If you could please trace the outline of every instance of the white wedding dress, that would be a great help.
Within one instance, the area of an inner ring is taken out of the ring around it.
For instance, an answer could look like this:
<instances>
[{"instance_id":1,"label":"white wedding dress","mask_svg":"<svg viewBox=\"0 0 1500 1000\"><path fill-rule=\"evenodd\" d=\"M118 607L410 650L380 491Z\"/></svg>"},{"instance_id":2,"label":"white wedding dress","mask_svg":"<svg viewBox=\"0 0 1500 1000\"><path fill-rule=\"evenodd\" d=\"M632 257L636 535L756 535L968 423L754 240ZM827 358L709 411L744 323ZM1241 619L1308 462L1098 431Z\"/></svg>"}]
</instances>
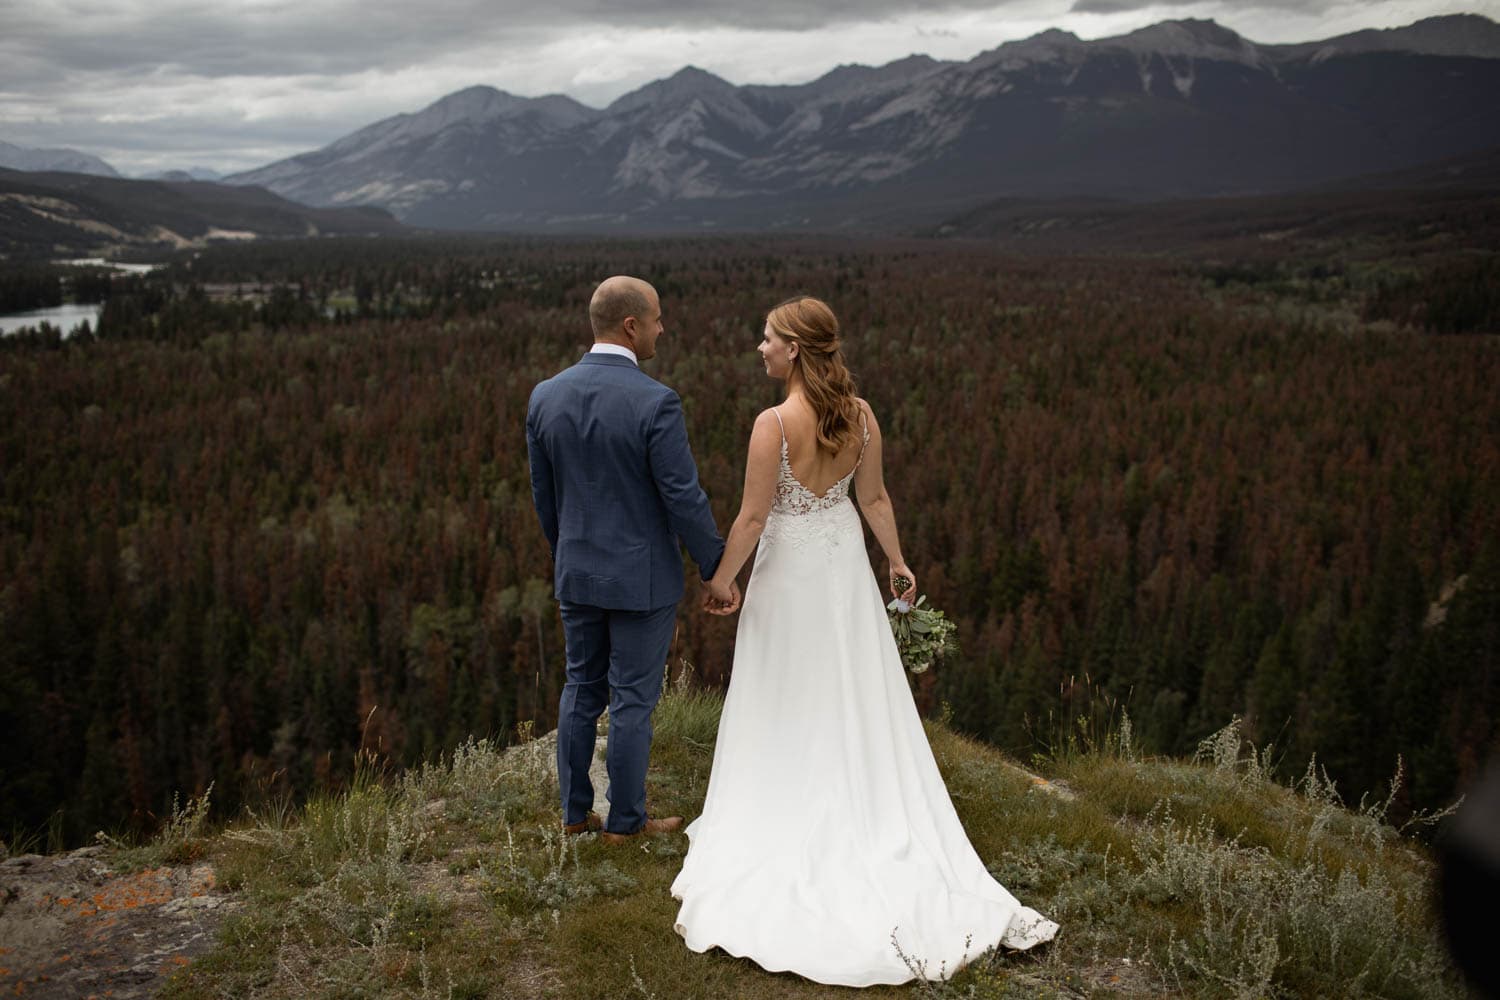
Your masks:
<instances>
[{"instance_id":1,"label":"white wedding dress","mask_svg":"<svg viewBox=\"0 0 1500 1000\"><path fill-rule=\"evenodd\" d=\"M1058 926L1020 903L990 875L965 835L926 740L865 548L862 522L847 494L853 471L820 498L796 480L790 469L784 433L777 495L760 541L739 619L732 676L726 695L703 814L687 827L691 847L670 891L682 902L675 927L692 951L716 947L775 972L790 971L820 983L858 987L947 977L994 945L1023 949L1053 938Z\"/></svg>"}]
</instances>

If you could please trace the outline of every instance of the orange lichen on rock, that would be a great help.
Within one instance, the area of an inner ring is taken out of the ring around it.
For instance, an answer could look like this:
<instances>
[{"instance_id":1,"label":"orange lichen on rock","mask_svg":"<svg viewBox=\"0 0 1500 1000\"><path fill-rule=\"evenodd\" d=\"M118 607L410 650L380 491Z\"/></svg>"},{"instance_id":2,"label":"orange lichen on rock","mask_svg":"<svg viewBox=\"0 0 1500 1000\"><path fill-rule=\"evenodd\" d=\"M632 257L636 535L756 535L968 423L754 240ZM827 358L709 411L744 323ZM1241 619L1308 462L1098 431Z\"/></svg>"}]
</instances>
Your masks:
<instances>
[{"instance_id":1,"label":"orange lichen on rock","mask_svg":"<svg viewBox=\"0 0 1500 1000\"><path fill-rule=\"evenodd\" d=\"M194 871L189 893L191 897L196 898L206 895L214 889L216 884L214 872L210 869L206 870L198 869Z\"/></svg>"},{"instance_id":2,"label":"orange lichen on rock","mask_svg":"<svg viewBox=\"0 0 1500 1000\"><path fill-rule=\"evenodd\" d=\"M171 900L174 894L169 878L169 869L152 869L135 875L118 878L103 891L91 896L93 907L87 914L139 908L145 906L161 905Z\"/></svg>"}]
</instances>

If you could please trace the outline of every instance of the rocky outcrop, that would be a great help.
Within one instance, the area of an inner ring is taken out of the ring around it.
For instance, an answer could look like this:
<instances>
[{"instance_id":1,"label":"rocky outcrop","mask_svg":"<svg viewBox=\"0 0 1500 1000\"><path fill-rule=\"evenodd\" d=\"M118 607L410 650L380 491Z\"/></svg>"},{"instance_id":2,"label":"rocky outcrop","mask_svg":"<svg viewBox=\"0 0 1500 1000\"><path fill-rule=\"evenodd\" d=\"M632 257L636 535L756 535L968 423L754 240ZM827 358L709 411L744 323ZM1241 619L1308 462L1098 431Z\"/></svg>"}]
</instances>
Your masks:
<instances>
[{"instance_id":1,"label":"rocky outcrop","mask_svg":"<svg viewBox=\"0 0 1500 1000\"><path fill-rule=\"evenodd\" d=\"M220 922L240 904L217 887L214 869L206 864L159 867L127 872L112 868L102 847L90 847L55 856L20 855L0 864L0 994L66 1000L99 995L121 1000L155 995L167 977L213 947Z\"/></svg>"}]
</instances>

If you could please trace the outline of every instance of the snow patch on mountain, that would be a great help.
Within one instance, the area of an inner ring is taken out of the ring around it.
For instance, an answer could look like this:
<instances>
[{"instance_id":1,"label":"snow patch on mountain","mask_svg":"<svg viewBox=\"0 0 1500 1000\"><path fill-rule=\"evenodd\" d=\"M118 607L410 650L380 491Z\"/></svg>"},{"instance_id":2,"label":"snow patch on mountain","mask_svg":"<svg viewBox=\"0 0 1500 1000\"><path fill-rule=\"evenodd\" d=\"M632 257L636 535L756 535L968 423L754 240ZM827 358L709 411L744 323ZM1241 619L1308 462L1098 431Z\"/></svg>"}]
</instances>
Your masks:
<instances>
[{"instance_id":1,"label":"snow patch on mountain","mask_svg":"<svg viewBox=\"0 0 1500 1000\"><path fill-rule=\"evenodd\" d=\"M914 115L931 120L938 112L942 96L935 88L924 88L921 90L907 93L885 103L880 108L849 126L850 132L857 132L905 116Z\"/></svg>"},{"instance_id":2,"label":"snow patch on mountain","mask_svg":"<svg viewBox=\"0 0 1500 1000\"><path fill-rule=\"evenodd\" d=\"M1169 61L1168 65L1171 70L1174 87L1184 99L1190 98L1196 77L1196 73L1193 65L1190 61L1185 70L1180 71Z\"/></svg>"},{"instance_id":3,"label":"snow patch on mountain","mask_svg":"<svg viewBox=\"0 0 1500 1000\"><path fill-rule=\"evenodd\" d=\"M337 192L332 196L333 204L341 205L380 204L398 213L435 196L447 194L454 187L450 182L434 178L413 180L373 180L351 189Z\"/></svg>"},{"instance_id":4,"label":"snow patch on mountain","mask_svg":"<svg viewBox=\"0 0 1500 1000\"><path fill-rule=\"evenodd\" d=\"M715 193L715 188L702 177L707 168L707 162L686 152L664 151L653 142L643 139L635 139L631 144L614 174L610 191L622 193L642 189L659 199L708 197Z\"/></svg>"},{"instance_id":5,"label":"snow patch on mountain","mask_svg":"<svg viewBox=\"0 0 1500 1000\"><path fill-rule=\"evenodd\" d=\"M792 116L782 127L782 133L775 145L782 146L789 142L798 140L804 136L815 135L824 128L824 118L822 110L818 107L811 107Z\"/></svg>"}]
</instances>

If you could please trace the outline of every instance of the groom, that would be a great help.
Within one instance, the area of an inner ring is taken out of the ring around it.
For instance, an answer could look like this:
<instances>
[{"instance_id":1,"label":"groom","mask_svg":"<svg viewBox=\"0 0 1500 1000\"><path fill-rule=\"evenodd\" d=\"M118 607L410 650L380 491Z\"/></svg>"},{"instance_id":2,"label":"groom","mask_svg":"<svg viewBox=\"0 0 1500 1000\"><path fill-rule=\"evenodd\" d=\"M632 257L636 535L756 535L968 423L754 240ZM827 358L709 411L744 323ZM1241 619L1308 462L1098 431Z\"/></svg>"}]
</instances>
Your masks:
<instances>
[{"instance_id":1,"label":"groom","mask_svg":"<svg viewBox=\"0 0 1500 1000\"><path fill-rule=\"evenodd\" d=\"M614 276L599 284L588 307L595 345L577 364L536 386L529 401L526 428L534 504L552 553L566 647L566 682L560 699L557 754L564 829L570 834L601 828L589 773L598 719L607 703L610 711L607 763L611 807L603 839L618 844L637 834L670 832L681 826L682 817L648 818L644 782L652 733L651 714L661 694L665 663L684 586L681 540L706 580L714 574L724 548L697 475L678 394L639 370L638 362L652 358L662 328L659 298L653 286L634 277Z\"/></svg>"}]
</instances>

